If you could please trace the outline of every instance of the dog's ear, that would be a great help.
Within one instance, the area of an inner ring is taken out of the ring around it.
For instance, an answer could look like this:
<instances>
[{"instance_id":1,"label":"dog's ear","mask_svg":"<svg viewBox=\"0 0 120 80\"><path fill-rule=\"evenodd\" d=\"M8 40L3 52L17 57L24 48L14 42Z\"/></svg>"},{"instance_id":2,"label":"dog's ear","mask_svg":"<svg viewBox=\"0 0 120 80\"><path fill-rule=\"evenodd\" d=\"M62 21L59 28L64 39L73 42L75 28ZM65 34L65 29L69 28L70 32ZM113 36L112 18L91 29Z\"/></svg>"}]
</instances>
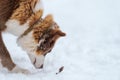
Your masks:
<instances>
[{"instance_id":1,"label":"dog's ear","mask_svg":"<svg viewBox=\"0 0 120 80\"><path fill-rule=\"evenodd\" d=\"M58 24L54 22L53 25L54 26L51 32L51 34L58 35L56 36L62 37L66 36L66 34L60 30L58 25L56 25Z\"/></svg>"},{"instance_id":2,"label":"dog's ear","mask_svg":"<svg viewBox=\"0 0 120 80\"><path fill-rule=\"evenodd\" d=\"M56 35L59 35L61 37L65 36L66 34L60 30L57 30Z\"/></svg>"},{"instance_id":3,"label":"dog's ear","mask_svg":"<svg viewBox=\"0 0 120 80\"><path fill-rule=\"evenodd\" d=\"M36 5L39 0L33 0L31 3L31 7L34 12L34 9Z\"/></svg>"}]
</instances>

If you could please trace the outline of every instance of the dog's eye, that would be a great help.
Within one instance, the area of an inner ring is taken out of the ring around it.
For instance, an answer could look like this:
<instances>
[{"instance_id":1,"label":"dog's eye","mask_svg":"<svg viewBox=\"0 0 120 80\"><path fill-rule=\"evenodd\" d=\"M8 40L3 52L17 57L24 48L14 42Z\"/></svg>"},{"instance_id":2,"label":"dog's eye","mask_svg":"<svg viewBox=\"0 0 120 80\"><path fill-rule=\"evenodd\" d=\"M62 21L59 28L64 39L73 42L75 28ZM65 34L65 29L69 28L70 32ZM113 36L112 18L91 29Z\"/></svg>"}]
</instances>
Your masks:
<instances>
[{"instance_id":1,"label":"dog's eye","mask_svg":"<svg viewBox=\"0 0 120 80\"><path fill-rule=\"evenodd\" d=\"M43 46L38 46L37 49L39 50L43 50L44 49Z\"/></svg>"},{"instance_id":2,"label":"dog's eye","mask_svg":"<svg viewBox=\"0 0 120 80\"><path fill-rule=\"evenodd\" d=\"M44 42L44 44L48 41L45 39Z\"/></svg>"},{"instance_id":3,"label":"dog's eye","mask_svg":"<svg viewBox=\"0 0 120 80\"><path fill-rule=\"evenodd\" d=\"M40 49L43 50L43 47L41 45Z\"/></svg>"}]
</instances>

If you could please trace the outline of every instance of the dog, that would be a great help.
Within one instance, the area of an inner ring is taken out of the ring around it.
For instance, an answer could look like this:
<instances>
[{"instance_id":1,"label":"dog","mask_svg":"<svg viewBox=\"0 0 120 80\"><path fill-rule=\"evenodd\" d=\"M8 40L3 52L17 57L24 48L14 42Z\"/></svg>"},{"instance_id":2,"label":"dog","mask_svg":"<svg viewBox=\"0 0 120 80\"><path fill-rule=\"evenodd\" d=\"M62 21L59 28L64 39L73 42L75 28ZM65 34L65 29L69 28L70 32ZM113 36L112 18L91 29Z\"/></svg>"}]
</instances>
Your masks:
<instances>
[{"instance_id":1,"label":"dog","mask_svg":"<svg viewBox=\"0 0 120 80\"><path fill-rule=\"evenodd\" d=\"M38 69L43 68L44 60L46 54L50 52L53 48L57 40L61 37L65 36L66 34L59 29L59 27L56 22L54 22L52 15L48 15L44 18L42 18L43 12L43 8L40 7L38 10L36 7L38 5L43 5L41 4L37 4L42 2L39 0L18 0L18 3L14 6L13 10L14 9L11 15L7 21L5 23L5 27L6 25L5 31L6 31L18 37L17 42L18 46L19 46L25 51L26 51L33 65ZM13 71L19 71L22 69L17 66L15 66L11 69L9 70Z\"/></svg>"}]
</instances>

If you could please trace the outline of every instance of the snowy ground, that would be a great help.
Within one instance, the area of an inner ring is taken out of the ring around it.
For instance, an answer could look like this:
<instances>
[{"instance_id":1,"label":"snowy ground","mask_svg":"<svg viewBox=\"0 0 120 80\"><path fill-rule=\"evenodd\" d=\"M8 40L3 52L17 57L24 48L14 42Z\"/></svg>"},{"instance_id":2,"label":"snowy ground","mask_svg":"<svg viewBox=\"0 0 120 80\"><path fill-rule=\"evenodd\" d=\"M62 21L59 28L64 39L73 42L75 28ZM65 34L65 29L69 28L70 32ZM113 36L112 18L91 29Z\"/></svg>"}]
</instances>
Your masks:
<instances>
[{"instance_id":1,"label":"snowy ground","mask_svg":"<svg viewBox=\"0 0 120 80\"><path fill-rule=\"evenodd\" d=\"M51 53L47 55L45 62L44 69L36 73L27 75L19 73L18 74L10 73L9 73L5 71L4 70L0 72L0 80L120 80L120 21L120 1L118 0L43 0L45 11L45 15L49 13L53 13L55 20L60 26L63 31L67 33L67 37L59 39L55 47ZM34 68L33 67L30 62L26 54L16 45L15 40L16 39L14 36L5 33L4 35L3 33L4 39L13 59L17 64L30 70ZM58 72L58 71L61 66L65 66L64 71L57 75L54 73Z\"/></svg>"}]
</instances>

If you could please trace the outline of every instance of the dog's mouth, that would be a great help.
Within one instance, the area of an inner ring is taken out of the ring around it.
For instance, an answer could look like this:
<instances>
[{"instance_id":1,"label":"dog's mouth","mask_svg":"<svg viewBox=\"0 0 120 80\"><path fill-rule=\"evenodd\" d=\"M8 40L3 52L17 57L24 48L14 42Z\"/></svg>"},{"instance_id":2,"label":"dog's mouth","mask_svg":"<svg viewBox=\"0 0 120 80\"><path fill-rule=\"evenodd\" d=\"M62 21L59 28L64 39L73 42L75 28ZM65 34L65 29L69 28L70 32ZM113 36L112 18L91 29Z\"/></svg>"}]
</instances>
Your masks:
<instances>
[{"instance_id":1,"label":"dog's mouth","mask_svg":"<svg viewBox=\"0 0 120 80\"><path fill-rule=\"evenodd\" d=\"M41 38L40 36L39 45L37 48L37 51L42 52L43 55L45 55L50 52L51 52L51 51L53 48L56 42L59 37L65 36L65 33L64 33L58 29L50 29L45 33L44 34Z\"/></svg>"}]
</instances>

